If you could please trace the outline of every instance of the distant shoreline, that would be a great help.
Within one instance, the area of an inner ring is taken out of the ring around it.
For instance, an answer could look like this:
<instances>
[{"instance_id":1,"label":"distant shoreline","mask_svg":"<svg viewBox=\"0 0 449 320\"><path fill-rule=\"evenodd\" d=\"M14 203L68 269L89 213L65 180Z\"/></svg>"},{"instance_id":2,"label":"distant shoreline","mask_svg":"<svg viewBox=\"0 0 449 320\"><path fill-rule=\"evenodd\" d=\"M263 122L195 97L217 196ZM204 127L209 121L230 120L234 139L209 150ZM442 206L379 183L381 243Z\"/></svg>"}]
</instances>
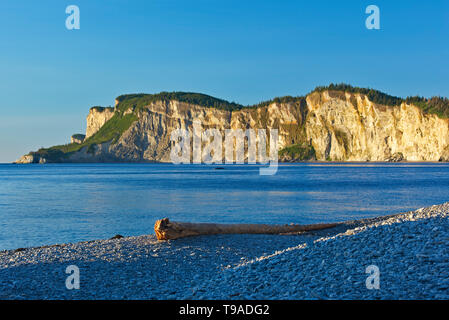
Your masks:
<instances>
[{"instance_id":1,"label":"distant shoreline","mask_svg":"<svg viewBox=\"0 0 449 320\"><path fill-rule=\"evenodd\" d=\"M348 163L363 164L415 164L413 163L420 164L430 163L435 164L449 164L449 161L329 161L309 160L307 161L297 161L293 162L287 161L279 161L278 164L306 164L310 163L327 164L343 163L344 164ZM41 165L64 164L170 164L177 165L170 162L142 161L144 162L118 162L58 162L36 163L22 163L12 162L0 163L0 165L12 164L19 165ZM249 163L238 164L234 163L234 164L219 163L207 164L203 163L199 164L188 163L183 165L197 165L212 166L216 165L223 166L221 165L228 166L236 165L243 166L241 165L260 166L266 166L266 164L247 164Z\"/></svg>"}]
</instances>

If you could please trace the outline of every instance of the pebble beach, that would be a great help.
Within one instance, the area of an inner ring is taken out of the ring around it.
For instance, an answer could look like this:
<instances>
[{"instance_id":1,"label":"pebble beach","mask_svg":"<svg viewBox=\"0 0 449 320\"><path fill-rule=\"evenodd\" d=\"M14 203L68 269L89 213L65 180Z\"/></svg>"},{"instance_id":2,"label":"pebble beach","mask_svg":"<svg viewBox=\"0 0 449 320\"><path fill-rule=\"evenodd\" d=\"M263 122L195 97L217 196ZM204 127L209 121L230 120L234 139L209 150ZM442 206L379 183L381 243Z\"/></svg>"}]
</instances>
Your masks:
<instances>
[{"instance_id":1,"label":"pebble beach","mask_svg":"<svg viewBox=\"0 0 449 320\"><path fill-rule=\"evenodd\" d=\"M334 228L308 233L289 235L219 235L194 237L168 241L158 241L153 235L94 241L0 251L0 299L214 299L421 299L449 299L449 202L408 212L371 219L345 222ZM78 266L80 273L80 288L69 290L66 286L66 268L71 265ZM378 288L368 288L367 279L371 276L367 271L371 265L378 269Z\"/></svg>"}]
</instances>

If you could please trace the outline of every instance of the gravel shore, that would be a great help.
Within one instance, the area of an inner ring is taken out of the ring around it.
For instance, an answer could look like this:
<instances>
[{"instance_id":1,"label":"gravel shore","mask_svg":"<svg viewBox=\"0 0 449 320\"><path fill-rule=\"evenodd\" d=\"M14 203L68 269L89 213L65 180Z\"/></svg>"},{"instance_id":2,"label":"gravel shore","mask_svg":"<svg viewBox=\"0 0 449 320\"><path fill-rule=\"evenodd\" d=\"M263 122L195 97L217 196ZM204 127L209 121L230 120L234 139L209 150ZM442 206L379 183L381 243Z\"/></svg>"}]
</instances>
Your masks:
<instances>
[{"instance_id":1,"label":"gravel shore","mask_svg":"<svg viewBox=\"0 0 449 320\"><path fill-rule=\"evenodd\" d=\"M154 236L129 237L6 251L0 251L0 299L449 299L449 203L391 216L348 222L331 229L296 235L222 235L195 237L163 242L158 242ZM65 272L68 265L76 265L80 271L80 289L67 290L65 283L68 276ZM379 270L379 289L367 289L366 281L370 274L366 273L366 268L373 265Z\"/></svg>"}]
</instances>

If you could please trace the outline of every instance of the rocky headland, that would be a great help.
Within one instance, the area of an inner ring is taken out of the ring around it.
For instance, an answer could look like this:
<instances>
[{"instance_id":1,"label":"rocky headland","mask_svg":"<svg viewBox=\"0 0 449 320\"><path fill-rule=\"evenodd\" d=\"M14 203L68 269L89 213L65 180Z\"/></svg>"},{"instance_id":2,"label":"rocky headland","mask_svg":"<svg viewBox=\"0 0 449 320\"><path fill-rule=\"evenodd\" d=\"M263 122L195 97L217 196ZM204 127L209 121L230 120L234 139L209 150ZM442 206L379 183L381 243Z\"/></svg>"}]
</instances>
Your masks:
<instances>
[{"instance_id":1,"label":"rocky headland","mask_svg":"<svg viewBox=\"0 0 449 320\"><path fill-rule=\"evenodd\" d=\"M375 90L356 88L346 85L332 85L327 87L320 87L303 97L286 97L278 98L252 106L244 106L200 94L179 92L154 94L140 94L124 95L117 98L114 107L92 107L87 118L87 129L85 135L74 135L70 144L41 149L21 157L16 163L85 162L170 162L170 136L172 131L179 128L191 130L194 121L200 121L204 128L215 128L223 132L227 129L279 129L279 161L449 161L449 99L436 97L429 99L415 97L404 99L390 96Z\"/></svg>"}]
</instances>

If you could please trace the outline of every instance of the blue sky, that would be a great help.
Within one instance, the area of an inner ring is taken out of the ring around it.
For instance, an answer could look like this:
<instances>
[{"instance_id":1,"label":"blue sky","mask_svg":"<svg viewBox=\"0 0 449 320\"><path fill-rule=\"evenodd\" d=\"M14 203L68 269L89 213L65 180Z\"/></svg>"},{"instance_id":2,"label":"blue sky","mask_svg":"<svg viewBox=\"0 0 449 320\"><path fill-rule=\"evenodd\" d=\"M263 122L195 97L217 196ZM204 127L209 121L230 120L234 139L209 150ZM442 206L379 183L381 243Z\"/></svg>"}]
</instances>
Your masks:
<instances>
[{"instance_id":1,"label":"blue sky","mask_svg":"<svg viewBox=\"0 0 449 320\"><path fill-rule=\"evenodd\" d=\"M188 91L200 92L244 104L253 104L276 96L305 94L318 85L325 85L331 82L344 82L363 87L372 87L397 96L419 95L428 96L436 95L449 96L449 1L320 1L257 1L233 0L147 1L45 0L41 1L1 0L0 5L0 162L11 162L23 154L40 147L66 143L72 134L85 132L85 118L92 105L112 105L116 95L133 92ZM365 29L365 8L372 3L380 8L381 30ZM76 4L80 9L81 30L67 30L65 7Z\"/></svg>"}]
</instances>

